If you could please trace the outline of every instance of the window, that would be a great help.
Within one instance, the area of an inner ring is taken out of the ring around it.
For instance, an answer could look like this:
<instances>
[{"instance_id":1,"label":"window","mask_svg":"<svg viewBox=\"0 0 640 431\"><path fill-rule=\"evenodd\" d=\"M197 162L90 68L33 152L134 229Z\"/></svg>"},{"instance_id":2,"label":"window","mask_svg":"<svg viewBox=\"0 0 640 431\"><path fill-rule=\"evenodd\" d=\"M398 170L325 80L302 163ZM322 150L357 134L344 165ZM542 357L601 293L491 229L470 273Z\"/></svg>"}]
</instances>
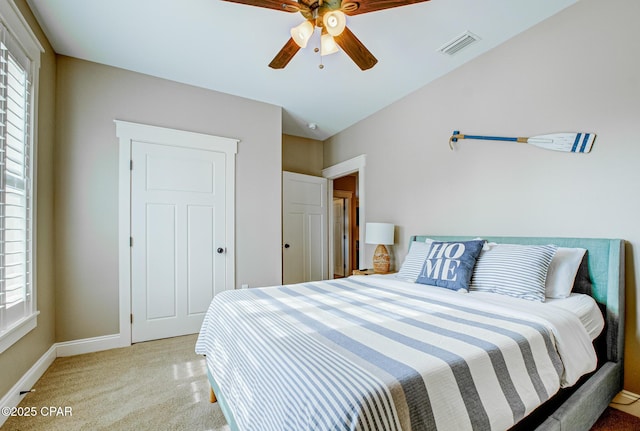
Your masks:
<instances>
[{"instance_id":1,"label":"window","mask_svg":"<svg viewBox=\"0 0 640 431\"><path fill-rule=\"evenodd\" d=\"M33 108L35 79L39 64L40 49L35 38L24 22L12 1L0 6L0 353L36 326L36 309L34 277L33 204L34 200L33 177L33 137L34 123Z\"/></svg>"}]
</instances>

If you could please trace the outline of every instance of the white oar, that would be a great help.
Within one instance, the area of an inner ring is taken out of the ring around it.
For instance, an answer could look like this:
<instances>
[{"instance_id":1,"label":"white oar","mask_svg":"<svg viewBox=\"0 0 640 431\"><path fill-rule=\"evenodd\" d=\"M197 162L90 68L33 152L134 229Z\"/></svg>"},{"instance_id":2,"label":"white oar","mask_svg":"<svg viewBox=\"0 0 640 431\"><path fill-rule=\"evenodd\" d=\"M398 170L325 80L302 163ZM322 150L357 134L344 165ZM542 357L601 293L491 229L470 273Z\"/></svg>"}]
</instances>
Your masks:
<instances>
[{"instance_id":1,"label":"white oar","mask_svg":"<svg viewBox=\"0 0 640 431\"><path fill-rule=\"evenodd\" d=\"M488 136L466 135L462 134L458 131L454 131L449 141L450 148L453 150L453 142L457 142L460 139L472 139L487 140L508 141L531 144L538 147L558 151L582 153L589 153L595 140L596 135L592 133L560 133L536 136L532 137L500 137Z\"/></svg>"}]
</instances>

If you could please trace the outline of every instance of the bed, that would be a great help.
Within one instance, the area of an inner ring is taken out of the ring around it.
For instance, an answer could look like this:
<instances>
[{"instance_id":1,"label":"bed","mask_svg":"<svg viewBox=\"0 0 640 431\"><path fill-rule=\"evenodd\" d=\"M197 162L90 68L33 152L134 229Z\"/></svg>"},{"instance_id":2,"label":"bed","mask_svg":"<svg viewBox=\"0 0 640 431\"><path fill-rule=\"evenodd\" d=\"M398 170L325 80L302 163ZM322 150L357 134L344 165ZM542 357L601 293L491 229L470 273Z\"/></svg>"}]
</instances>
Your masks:
<instances>
[{"instance_id":1,"label":"bed","mask_svg":"<svg viewBox=\"0 0 640 431\"><path fill-rule=\"evenodd\" d=\"M410 282L397 276L354 276L346 279L225 292L212 300L196 345L196 352L206 356L209 382L232 431L280 429L295 430L432 430L492 429L587 430L622 388L624 324L624 244L623 240L568 238L507 237L482 237L490 243L536 246L579 247L586 249L573 291L592 296L603 314L603 325L592 328L570 310L583 307L572 303L564 308L480 291L467 294ZM474 240L466 237L413 236L411 244L429 240L448 243Z\"/></svg>"}]
</instances>

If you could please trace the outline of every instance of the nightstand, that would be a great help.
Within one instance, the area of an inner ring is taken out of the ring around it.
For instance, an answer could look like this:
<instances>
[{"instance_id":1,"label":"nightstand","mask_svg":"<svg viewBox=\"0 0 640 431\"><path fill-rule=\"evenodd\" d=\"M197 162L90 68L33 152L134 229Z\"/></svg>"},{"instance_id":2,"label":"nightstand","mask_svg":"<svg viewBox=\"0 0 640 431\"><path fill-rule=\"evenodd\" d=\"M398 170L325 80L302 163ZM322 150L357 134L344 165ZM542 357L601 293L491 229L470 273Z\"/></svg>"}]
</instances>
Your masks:
<instances>
[{"instance_id":1,"label":"nightstand","mask_svg":"<svg viewBox=\"0 0 640 431\"><path fill-rule=\"evenodd\" d=\"M372 269L368 269L362 270L356 269L352 271L352 275L367 275L378 274ZM395 273L395 271L391 271L383 274L389 274ZM382 276L382 273L380 273L381 274Z\"/></svg>"},{"instance_id":2,"label":"nightstand","mask_svg":"<svg viewBox=\"0 0 640 431\"><path fill-rule=\"evenodd\" d=\"M372 269L365 269L363 270L355 269L352 271L352 275L369 275L374 274L374 270Z\"/></svg>"}]
</instances>

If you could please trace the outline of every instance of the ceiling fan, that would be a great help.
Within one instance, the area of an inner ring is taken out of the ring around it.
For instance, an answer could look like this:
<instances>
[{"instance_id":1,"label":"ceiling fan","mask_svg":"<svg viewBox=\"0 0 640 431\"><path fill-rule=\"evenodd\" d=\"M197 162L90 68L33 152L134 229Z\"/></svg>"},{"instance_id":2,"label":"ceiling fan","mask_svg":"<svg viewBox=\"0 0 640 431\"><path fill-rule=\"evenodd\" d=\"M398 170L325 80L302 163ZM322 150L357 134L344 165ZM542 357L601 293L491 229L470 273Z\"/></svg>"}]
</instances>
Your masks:
<instances>
[{"instance_id":1,"label":"ceiling fan","mask_svg":"<svg viewBox=\"0 0 640 431\"><path fill-rule=\"evenodd\" d=\"M300 12L305 19L303 23L291 29L291 37L270 63L269 67L276 69L283 69L300 49L305 47L317 27L321 30L320 51L321 55L327 55L338 51L338 46L363 70L371 69L378 61L355 35L346 26L346 15L350 16L422 2L430 0L282 0L223 0L231 2L283 11L291 13Z\"/></svg>"}]
</instances>

